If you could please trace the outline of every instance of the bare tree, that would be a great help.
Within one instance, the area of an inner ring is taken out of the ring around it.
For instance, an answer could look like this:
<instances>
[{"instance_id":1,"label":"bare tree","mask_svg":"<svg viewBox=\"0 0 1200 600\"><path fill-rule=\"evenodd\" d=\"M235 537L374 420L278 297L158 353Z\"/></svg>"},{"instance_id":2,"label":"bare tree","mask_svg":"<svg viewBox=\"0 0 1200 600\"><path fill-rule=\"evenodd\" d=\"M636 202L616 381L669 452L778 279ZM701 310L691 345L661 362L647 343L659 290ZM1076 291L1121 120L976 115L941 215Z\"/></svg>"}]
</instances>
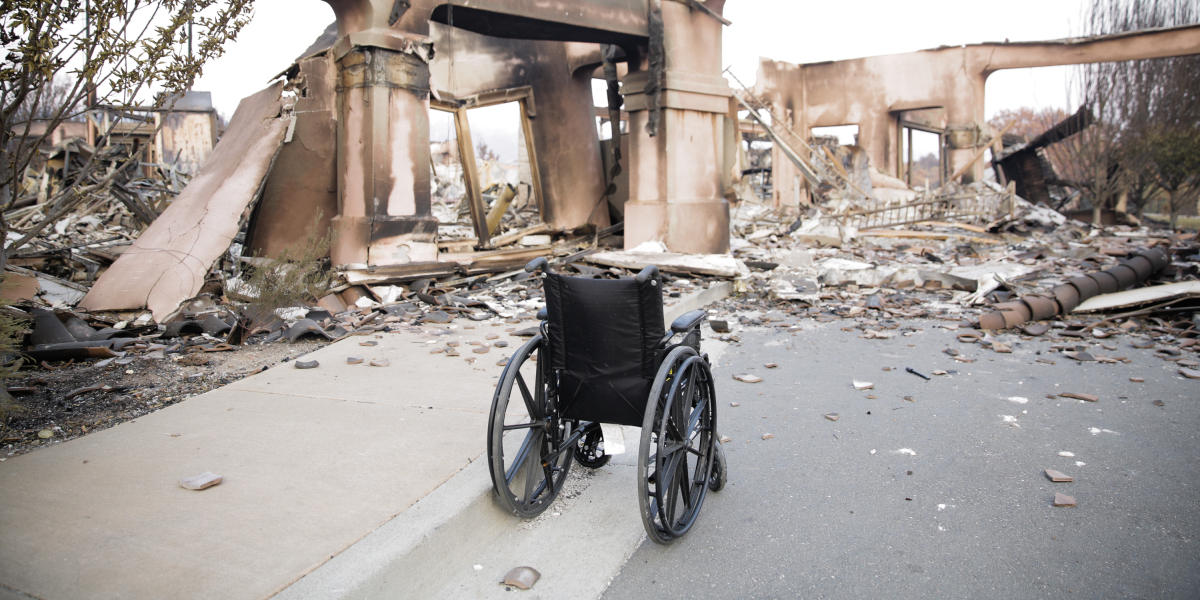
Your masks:
<instances>
[{"instance_id":1,"label":"bare tree","mask_svg":"<svg viewBox=\"0 0 1200 600\"><path fill-rule=\"evenodd\" d=\"M1098 123L1068 145L1078 171L1072 174L1097 213L1123 195L1140 214L1147 201L1160 190L1168 195L1171 224L1175 228L1179 212L1200 194L1200 55L1078 66L1072 79L1072 96L1092 109ZM1092 0L1084 18L1087 35L1100 35L1189 24L1200 21L1200 8L1194 0Z\"/></svg>"},{"instance_id":2,"label":"bare tree","mask_svg":"<svg viewBox=\"0 0 1200 600\"><path fill-rule=\"evenodd\" d=\"M156 88L166 92L158 97L171 100L190 87L207 61L222 54L225 43L235 38L251 17L252 0L0 0L0 223L0 239L6 240L0 251L0 271L6 263L8 256L81 202L107 194L116 176L125 168L101 169L100 153L93 153L84 166L70 176L47 203L46 217L22 231L19 239L7 241L11 226L3 216L17 198L16 187L42 144L63 121L76 118L99 104L127 106ZM101 140L109 138L113 130L98 132ZM124 164L132 164L137 158L127 157ZM193 49L191 34L199 41Z\"/></svg>"}]
</instances>

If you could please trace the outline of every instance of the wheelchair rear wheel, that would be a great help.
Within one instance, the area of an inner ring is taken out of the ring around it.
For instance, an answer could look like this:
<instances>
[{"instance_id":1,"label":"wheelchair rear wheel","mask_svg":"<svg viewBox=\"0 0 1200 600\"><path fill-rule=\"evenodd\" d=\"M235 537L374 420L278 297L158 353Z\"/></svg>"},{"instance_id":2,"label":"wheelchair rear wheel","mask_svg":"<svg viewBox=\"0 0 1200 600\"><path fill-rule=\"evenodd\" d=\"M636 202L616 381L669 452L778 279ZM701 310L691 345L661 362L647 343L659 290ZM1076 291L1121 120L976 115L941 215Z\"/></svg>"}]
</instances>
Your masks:
<instances>
[{"instance_id":1,"label":"wheelchair rear wheel","mask_svg":"<svg viewBox=\"0 0 1200 600\"><path fill-rule=\"evenodd\" d=\"M659 544L668 544L687 533L695 522L710 486L717 454L715 394L711 372L706 361L690 347L680 346L670 352L662 364L649 397L642 428L638 472L639 498L643 523L651 540Z\"/></svg>"},{"instance_id":2,"label":"wheelchair rear wheel","mask_svg":"<svg viewBox=\"0 0 1200 600\"><path fill-rule=\"evenodd\" d=\"M497 386L491 409L488 434L488 458L493 487L501 503L514 514L526 518L534 517L550 506L560 491L571 466L573 451L566 443L572 432L574 422L561 419L554 401L549 392L545 372L549 358L540 351L546 347L541 335L537 335L519 349L508 362Z\"/></svg>"}]
</instances>

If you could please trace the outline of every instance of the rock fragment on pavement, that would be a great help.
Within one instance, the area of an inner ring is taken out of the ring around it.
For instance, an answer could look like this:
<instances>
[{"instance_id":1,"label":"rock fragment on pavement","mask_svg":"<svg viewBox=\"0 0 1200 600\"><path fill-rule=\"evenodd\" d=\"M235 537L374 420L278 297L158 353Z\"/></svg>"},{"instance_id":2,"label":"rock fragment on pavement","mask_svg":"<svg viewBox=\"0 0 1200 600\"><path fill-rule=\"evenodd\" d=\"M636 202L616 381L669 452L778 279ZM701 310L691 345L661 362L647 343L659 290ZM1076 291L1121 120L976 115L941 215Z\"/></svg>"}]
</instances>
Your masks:
<instances>
[{"instance_id":1,"label":"rock fragment on pavement","mask_svg":"<svg viewBox=\"0 0 1200 600\"><path fill-rule=\"evenodd\" d=\"M1073 507L1077 506L1075 498L1061 493L1055 493L1054 504L1055 507Z\"/></svg>"},{"instance_id":2,"label":"rock fragment on pavement","mask_svg":"<svg viewBox=\"0 0 1200 600\"><path fill-rule=\"evenodd\" d=\"M1053 482L1073 482L1073 477L1052 469L1046 469L1045 472L1046 476Z\"/></svg>"},{"instance_id":3,"label":"rock fragment on pavement","mask_svg":"<svg viewBox=\"0 0 1200 600\"><path fill-rule=\"evenodd\" d=\"M524 590L530 589L540 578L541 574L535 569L531 567L524 566L514 568L504 575L502 584L512 586Z\"/></svg>"},{"instance_id":4,"label":"rock fragment on pavement","mask_svg":"<svg viewBox=\"0 0 1200 600\"><path fill-rule=\"evenodd\" d=\"M182 478L178 483L183 487L190 490L202 490L219 484L223 481L223 477L211 472L205 472L199 475Z\"/></svg>"}]
</instances>

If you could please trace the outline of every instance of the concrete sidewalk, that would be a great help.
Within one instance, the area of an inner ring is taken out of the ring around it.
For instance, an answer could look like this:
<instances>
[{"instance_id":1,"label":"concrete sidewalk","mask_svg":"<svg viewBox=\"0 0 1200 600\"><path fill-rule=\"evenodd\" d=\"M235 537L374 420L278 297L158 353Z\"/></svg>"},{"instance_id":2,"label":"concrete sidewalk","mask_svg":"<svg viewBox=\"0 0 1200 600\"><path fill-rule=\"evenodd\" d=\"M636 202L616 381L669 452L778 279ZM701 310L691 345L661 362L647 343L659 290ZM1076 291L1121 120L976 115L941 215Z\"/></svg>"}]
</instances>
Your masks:
<instances>
[{"instance_id":1,"label":"concrete sidewalk","mask_svg":"<svg viewBox=\"0 0 1200 600\"><path fill-rule=\"evenodd\" d=\"M0 598L205 598L258 599L275 595L426 498L425 507L444 506L439 517L421 527L419 516L396 520L389 535L411 535L399 545L423 543L458 512L475 505L489 527L513 526L478 490L487 476L482 464L475 465L456 488L472 494L453 506L452 498L429 495L485 453L488 413L501 358L513 353L526 340L505 334L505 326L459 320L453 326L429 326L424 330L345 339L304 357L321 361L318 369L300 370L287 363L116 427L0 463ZM223 484L199 492L180 488L178 480L209 470L225 477ZM668 317L724 296L706 289L668 309ZM511 346L476 356L468 344L495 332ZM428 353L447 338L460 341L461 358ZM371 358L389 358L390 367L367 366ZM364 356L362 365L345 364L350 355ZM375 348L358 345L366 340L379 341ZM626 546L632 552L640 533Z\"/></svg>"}]
</instances>

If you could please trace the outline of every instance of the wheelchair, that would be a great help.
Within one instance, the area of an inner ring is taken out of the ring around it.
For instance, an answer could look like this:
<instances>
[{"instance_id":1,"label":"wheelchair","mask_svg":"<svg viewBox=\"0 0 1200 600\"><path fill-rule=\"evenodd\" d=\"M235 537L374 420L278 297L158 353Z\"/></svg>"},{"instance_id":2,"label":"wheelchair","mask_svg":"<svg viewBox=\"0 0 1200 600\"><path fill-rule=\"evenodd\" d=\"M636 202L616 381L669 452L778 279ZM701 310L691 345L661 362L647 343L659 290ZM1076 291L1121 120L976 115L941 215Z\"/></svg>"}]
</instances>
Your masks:
<instances>
[{"instance_id":1,"label":"wheelchair","mask_svg":"<svg viewBox=\"0 0 1200 600\"><path fill-rule=\"evenodd\" d=\"M719 491L726 483L726 460L718 435L715 391L708 356L700 351L700 327L706 315L699 309L676 318L667 332L664 325L661 277L656 267L649 266L630 279L594 279L553 274L545 257L526 264L526 272L543 271L546 307L538 313L540 332L518 349L509 360L496 387L489 418L488 459L494 491L503 507L522 518L533 518L547 509L558 496L574 460L594 470L607 464L601 423L642 427L637 470L637 489L643 525L652 541L665 545L686 534L696 521L708 491Z\"/></svg>"}]
</instances>

